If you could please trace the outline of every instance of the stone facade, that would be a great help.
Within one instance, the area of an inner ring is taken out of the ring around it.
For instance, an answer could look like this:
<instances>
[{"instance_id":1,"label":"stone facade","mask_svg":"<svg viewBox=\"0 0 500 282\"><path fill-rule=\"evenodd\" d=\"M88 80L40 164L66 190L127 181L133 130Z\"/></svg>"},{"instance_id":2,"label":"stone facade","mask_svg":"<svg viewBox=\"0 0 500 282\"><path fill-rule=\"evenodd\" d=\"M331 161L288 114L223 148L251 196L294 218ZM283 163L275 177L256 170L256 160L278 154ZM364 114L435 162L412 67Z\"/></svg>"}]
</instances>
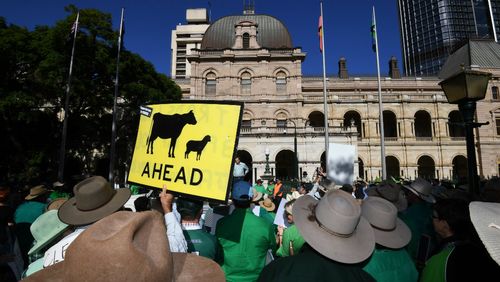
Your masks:
<instances>
[{"instance_id":1,"label":"stone facade","mask_svg":"<svg viewBox=\"0 0 500 282\"><path fill-rule=\"evenodd\" d=\"M295 173L293 167L294 138L296 142L299 173L307 172L310 178L320 164L325 150L323 104L323 78L303 76L301 65L306 56L300 48L290 48L274 49L259 45L258 38L253 36L255 31L261 33L258 22L243 21L234 25L236 37L241 39L242 29L250 29L250 46L243 47L242 42L235 42L233 46L220 50L195 49L187 56L191 66L191 78L176 80L183 90L183 99L208 100L235 100L244 102L244 112L238 148L241 160L251 163L254 181L263 174L266 158L265 151L269 149L269 163L275 175L282 178L293 177ZM392 77L382 77L385 141L388 175L405 177L413 179L418 176L446 179L467 177L465 139L457 118L458 107L448 103L437 78L400 77L395 58L390 59ZM339 77L327 77L328 122L329 142L355 145L358 158L355 167L355 174L368 180L373 180L381 175L381 164L377 77L358 77L347 73L347 66ZM480 122L491 122L475 131L480 176L489 177L499 174L500 152L500 137L496 122L500 120L500 100L491 93L499 83L500 71L491 69L493 75L486 98L477 104L477 117Z\"/></svg>"}]
</instances>

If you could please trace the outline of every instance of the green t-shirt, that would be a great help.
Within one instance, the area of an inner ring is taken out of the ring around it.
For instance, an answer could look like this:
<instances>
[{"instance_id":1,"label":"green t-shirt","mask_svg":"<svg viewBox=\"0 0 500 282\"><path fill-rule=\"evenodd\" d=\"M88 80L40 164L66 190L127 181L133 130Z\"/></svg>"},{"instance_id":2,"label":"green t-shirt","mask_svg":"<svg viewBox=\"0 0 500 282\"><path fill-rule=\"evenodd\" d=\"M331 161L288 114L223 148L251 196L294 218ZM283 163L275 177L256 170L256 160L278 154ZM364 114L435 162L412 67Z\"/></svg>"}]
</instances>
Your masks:
<instances>
[{"instance_id":1,"label":"green t-shirt","mask_svg":"<svg viewBox=\"0 0 500 282\"><path fill-rule=\"evenodd\" d=\"M406 250L404 248L395 250L391 249L382 249L376 248L368 262L363 269L376 279L377 281L392 282L414 282L418 280L418 272L413 261Z\"/></svg>"},{"instance_id":2,"label":"green t-shirt","mask_svg":"<svg viewBox=\"0 0 500 282\"><path fill-rule=\"evenodd\" d=\"M255 184L253 188L258 192L263 193L263 194L267 193L266 188L262 185Z\"/></svg>"},{"instance_id":3,"label":"green t-shirt","mask_svg":"<svg viewBox=\"0 0 500 282\"><path fill-rule=\"evenodd\" d=\"M223 250L223 259L221 266L226 276L226 281L256 281L266 262L266 256L269 249L274 251L276 247L276 241L272 226L266 219L254 215L251 210L238 208L229 215L217 221L216 236Z\"/></svg>"},{"instance_id":4,"label":"green t-shirt","mask_svg":"<svg viewBox=\"0 0 500 282\"><path fill-rule=\"evenodd\" d=\"M193 230L183 230L184 235L187 243L189 253L196 253L201 256L209 258L215 260L218 255L219 249L218 243L216 237L211 234L206 232L201 229L197 229Z\"/></svg>"},{"instance_id":5,"label":"green t-shirt","mask_svg":"<svg viewBox=\"0 0 500 282\"><path fill-rule=\"evenodd\" d=\"M269 184L266 189L266 194L271 195L273 195L274 191L274 189L275 185L273 184Z\"/></svg>"},{"instance_id":6,"label":"green t-shirt","mask_svg":"<svg viewBox=\"0 0 500 282\"><path fill-rule=\"evenodd\" d=\"M290 242L292 242L293 249L294 255L298 254L300 250L305 242L305 241L301 235L297 227L293 224L287 228L283 231L282 244L277 251L277 255L283 257L290 256Z\"/></svg>"}]
</instances>

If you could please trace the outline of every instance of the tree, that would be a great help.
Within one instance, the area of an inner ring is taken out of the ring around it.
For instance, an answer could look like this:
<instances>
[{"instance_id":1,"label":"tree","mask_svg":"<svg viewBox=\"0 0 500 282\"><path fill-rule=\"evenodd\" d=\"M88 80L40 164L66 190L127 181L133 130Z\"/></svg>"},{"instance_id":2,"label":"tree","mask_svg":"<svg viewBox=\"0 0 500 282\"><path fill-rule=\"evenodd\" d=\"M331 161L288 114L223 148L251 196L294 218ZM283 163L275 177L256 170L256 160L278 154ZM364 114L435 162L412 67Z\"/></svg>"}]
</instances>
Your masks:
<instances>
[{"instance_id":1,"label":"tree","mask_svg":"<svg viewBox=\"0 0 500 282\"><path fill-rule=\"evenodd\" d=\"M58 118L64 106L65 90L71 53L72 39L70 35L72 25L76 17L77 8L69 5L66 9L71 15L57 22L54 27L38 26L33 31L11 24L7 24L5 18L0 18L0 98L0 137L0 156L0 179L26 184L31 184L54 181L56 175L62 124ZM105 158L109 154L116 60L118 32L112 29L111 15L94 9L80 10L80 26L76 42L69 110L67 146L67 159L72 161L73 165L68 166L65 175L95 173L97 160ZM156 103L179 100L181 96L180 88L169 78L156 72L153 66L138 55L122 49L120 68L120 100L119 109L122 114L118 124L118 134L117 153L119 159L117 168L129 161L134 140L128 136L134 136L137 129L139 105L147 103Z\"/></svg>"}]
</instances>

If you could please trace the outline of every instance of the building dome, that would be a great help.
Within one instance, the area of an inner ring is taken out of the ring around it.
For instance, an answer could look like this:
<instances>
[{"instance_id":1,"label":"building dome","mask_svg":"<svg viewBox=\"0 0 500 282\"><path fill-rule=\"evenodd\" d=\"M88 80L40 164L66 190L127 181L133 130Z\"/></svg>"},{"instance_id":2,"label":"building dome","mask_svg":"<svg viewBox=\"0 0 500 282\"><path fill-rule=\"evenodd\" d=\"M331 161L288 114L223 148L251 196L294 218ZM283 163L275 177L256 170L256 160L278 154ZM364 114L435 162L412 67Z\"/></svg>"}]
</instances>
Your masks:
<instances>
[{"instance_id":1,"label":"building dome","mask_svg":"<svg viewBox=\"0 0 500 282\"><path fill-rule=\"evenodd\" d=\"M201 49L217 49L217 50L230 48L234 45L235 39L235 25L243 21L251 21L257 23L257 43L263 48L273 49L284 48L292 49L293 48L290 34L284 24L279 20L271 16L265 15L239 15L235 16L227 16L219 19L209 26L201 42Z\"/></svg>"}]
</instances>

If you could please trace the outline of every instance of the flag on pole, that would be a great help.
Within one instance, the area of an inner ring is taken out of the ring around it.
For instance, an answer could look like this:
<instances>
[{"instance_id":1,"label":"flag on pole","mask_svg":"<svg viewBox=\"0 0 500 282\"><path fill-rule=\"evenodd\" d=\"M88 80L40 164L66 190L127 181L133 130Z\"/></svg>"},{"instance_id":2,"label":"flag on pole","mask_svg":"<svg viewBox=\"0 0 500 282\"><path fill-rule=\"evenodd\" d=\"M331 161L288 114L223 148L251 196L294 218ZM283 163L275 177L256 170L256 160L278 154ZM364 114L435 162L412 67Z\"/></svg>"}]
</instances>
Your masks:
<instances>
[{"instance_id":1,"label":"flag on pole","mask_svg":"<svg viewBox=\"0 0 500 282\"><path fill-rule=\"evenodd\" d=\"M72 26L71 30L71 34L75 34L73 33L77 32L78 28L79 12L78 13L76 19Z\"/></svg>"},{"instance_id":2,"label":"flag on pole","mask_svg":"<svg viewBox=\"0 0 500 282\"><path fill-rule=\"evenodd\" d=\"M318 29L319 43L320 51L322 54L323 50L323 21L322 16L319 17Z\"/></svg>"},{"instance_id":3,"label":"flag on pole","mask_svg":"<svg viewBox=\"0 0 500 282\"><path fill-rule=\"evenodd\" d=\"M372 49L375 53L377 51L376 48L376 35L377 37L376 30L376 25L375 12L373 9L372 18L371 28L372 42Z\"/></svg>"}]
</instances>

